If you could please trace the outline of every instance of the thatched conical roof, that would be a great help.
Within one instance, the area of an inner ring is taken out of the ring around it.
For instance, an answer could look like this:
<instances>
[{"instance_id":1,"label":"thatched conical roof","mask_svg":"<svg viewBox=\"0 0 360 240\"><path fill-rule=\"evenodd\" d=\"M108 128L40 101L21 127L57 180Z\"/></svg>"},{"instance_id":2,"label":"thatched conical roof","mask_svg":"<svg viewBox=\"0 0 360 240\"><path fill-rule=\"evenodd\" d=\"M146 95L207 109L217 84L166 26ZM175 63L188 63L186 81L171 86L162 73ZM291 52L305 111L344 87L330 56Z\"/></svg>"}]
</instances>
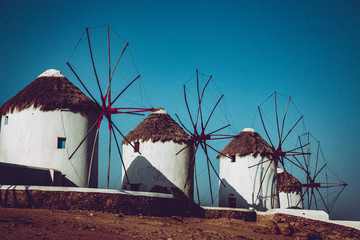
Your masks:
<instances>
[{"instance_id":1,"label":"thatched conical roof","mask_svg":"<svg viewBox=\"0 0 360 240\"><path fill-rule=\"evenodd\" d=\"M13 112L16 108L19 111L33 106L43 111L50 111L62 109L66 109L75 112L79 112L83 113L89 111L94 111L98 106L78 88L74 85L63 75L59 71L52 69L46 71L39 76L32 82L13 97L2 105L0 109L0 114L4 115L9 112Z\"/></svg>"},{"instance_id":2,"label":"thatched conical roof","mask_svg":"<svg viewBox=\"0 0 360 240\"><path fill-rule=\"evenodd\" d=\"M292 175L289 173L280 168L278 168L277 171L277 180L278 188L279 192L292 193L294 192L298 194L301 194L302 191L301 182Z\"/></svg>"},{"instance_id":3,"label":"thatched conical roof","mask_svg":"<svg viewBox=\"0 0 360 240\"><path fill-rule=\"evenodd\" d=\"M150 114L125 137L128 141L133 142L140 141L150 141L155 142L162 141L160 142L172 141L178 143L186 143L190 141L190 137L167 113L164 109L158 107L154 112ZM128 144L128 142L124 139L121 144Z\"/></svg>"},{"instance_id":4,"label":"thatched conical roof","mask_svg":"<svg viewBox=\"0 0 360 240\"><path fill-rule=\"evenodd\" d=\"M258 155L265 157L271 157L273 152L271 148L267 142L256 132L250 128L246 128L241 132L234 138L232 140L221 152L216 158L220 158L223 154L228 156L232 156L239 155L240 157L245 156L252 154L256 157Z\"/></svg>"}]
</instances>

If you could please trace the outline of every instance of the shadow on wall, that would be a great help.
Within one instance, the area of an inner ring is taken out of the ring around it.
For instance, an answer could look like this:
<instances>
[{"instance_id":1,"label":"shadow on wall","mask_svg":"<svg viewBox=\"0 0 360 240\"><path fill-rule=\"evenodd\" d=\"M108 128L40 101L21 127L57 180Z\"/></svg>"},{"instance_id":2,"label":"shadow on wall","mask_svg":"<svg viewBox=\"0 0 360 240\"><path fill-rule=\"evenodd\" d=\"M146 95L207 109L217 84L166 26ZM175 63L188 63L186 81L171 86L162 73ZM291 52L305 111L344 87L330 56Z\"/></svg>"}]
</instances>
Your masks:
<instances>
[{"instance_id":1,"label":"shadow on wall","mask_svg":"<svg viewBox=\"0 0 360 240\"><path fill-rule=\"evenodd\" d=\"M261 211L265 211L269 209L278 208L279 206L277 190L276 191L277 185L276 178L274 174L275 164L274 162L264 163L268 161L263 158L260 163L256 168L254 172L251 173L255 174L252 176L253 182L252 187L253 185L252 192L252 200L253 204L257 210Z\"/></svg>"},{"instance_id":2,"label":"shadow on wall","mask_svg":"<svg viewBox=\"0 0 360 240\"><path fill-rule=\"evenodd\" d=\"M223 207L242 208L253 208L259 211L265 211L267 210L261 203L257 204L249 204L244 197L243 197L237 192L235 188L226 181L226 179L222 179L223 184L220 183L219 198L219 207Z\"/></svg>"},{"instance_id":3,"label":"shadow on wall","mask_svg":"<svg viewBox=\"0 0 360 240\"><path fill-rule=\"evenodd\" d=\"M41 168L15 164L5 163L0 163L0 185L25 185L48 186L64 186L77 187L74 183L68 179L60 171L53 169Z\"/></svg>"},{"instance_id":4,"label":"shadow on wall","mask_svg":"<svg viewBox=\"0 0 360 240\"><path fill-rule=\"evenodd\" d=\"M132 162L127 171L128 180L125 175L122 182L122 189L125 190L140 191L147 192L170 193L171 187L177 187L171 182L143 156L137 156Z\"/></svg>"},{"instance_id":5,"label":"shadow on wall","mask_svg":"<svg viewBox=\"0 0 360 240\"><path fill-rule=\"evenodd\" d=\"M244 208L248 208L251 206L227 181L223 178L221 184L220 182L219 199L219 206L222 207Z\"/></svg>"},{"instance_id":6,"label":"shadow on wall","mask_svg":"<svg viewBox=\"0 0 360 240\"><path fill-rule=\"evenodd\" d=\"M18 197L18 192L16 189L16 185L11 185L4 191L0 191L0 206L11 207L22 207L31 208L35 207L34 201L31 194L29 194L29 187L31 186L25 186L25 195L26 199L25 201L21 201ZM11 202L10 204L7 202Z\"/></svg>"}]
</instances>

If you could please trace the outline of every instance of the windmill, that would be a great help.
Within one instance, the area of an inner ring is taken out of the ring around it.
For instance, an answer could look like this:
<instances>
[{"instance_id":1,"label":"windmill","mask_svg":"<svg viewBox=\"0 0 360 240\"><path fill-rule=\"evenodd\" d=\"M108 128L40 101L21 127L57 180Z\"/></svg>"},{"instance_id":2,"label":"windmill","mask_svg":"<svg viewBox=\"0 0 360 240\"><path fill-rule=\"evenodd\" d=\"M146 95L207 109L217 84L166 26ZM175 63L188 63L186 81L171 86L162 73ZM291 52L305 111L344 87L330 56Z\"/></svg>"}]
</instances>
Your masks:
<instances>
[{"instance_id":1,"label":"windmill","mask_svg":"<svg viewBox=\"0 0 360 240\"><path fill-rule=\"evenodd\" d=\"M273 162L276 168L281 168L283 172L294 180L289 182L285 189L295 189L300 195L299 201L292 206L287 207L302 207L304 203L309 210L315 205L318 210L320 205L329 213L336 200L346 186L346 183L337 176L334 171L330 169L322 153L319 142L306 130L303 116L293 102L291 98L274 92L258 107L258 111L263 131L268 140L273 152L272 157L269 161ZM337 188L335 192L329 193L329 188ZM337 193L332 202L330 201L331 195ZM263 163L249 167L257 167ZM291 195L291 190L286 193ZM275 174L276 179L279 174ZM332 176L332 181L328 181ZM324 190L328 191L325 194ZM291 197L287 196L288 200Z\"/></svg>"},{"instance_id":2,"label":"windmill","mask_svg":"<svg viewBox=\"0 0 360 240\"><path fill-rule=\"evenodd\" d=\"M134 107L135 103L132 99L126 98L125 95L135 95L142 99L141 84L140 80L141 78L136 66L128 43L124 40L108 25L98 27L86 28L69 59L67 65L72 73L80 83L88 95L98 106L98 116L96 120L92 125L88 133L75 150L69 156L70 161L91 132L96 131L96 135L92 150L91 158L90 162L92 162L95 154L100 127L103 119L107 119L109 132L108 145L107 187L109 189L112 143L113 138L124 170L123 160L120 150L118 138L116 134L124 135L120 129L115 123L114 116L122 114L142 115L141 112L153 111L153 108L145 108L140 106ZM138 83L139 90L136 91L135 83ZM88 88L91 84L93 88ZM128 92L133 88L133 92Z\"/></svg>"},{"instance_id":3,"label":"windmill","mask_svg":"<svg viewBox=\"0 0 360 240\"><path fill-rule=\"evenodd\" d=\"M195 86L191 82L187 88L186 83L183 87L184 101L189 121L188 127L184 123L184 118L183 122L177 113L175 115L183 128L185 129L190 136L193 147L193 156L190 162L190 169L194 169L195 182L198 201L200 205L199 187L198 178L199 173L195 159L197 154L202 151L205 157L210 193L211 203L214 204L214 199L212 187L212 180L211 173L215 174L217 178L223 184L213 163L210 156L210 151L218 154L222 154L217 149L210 144L211 141L229 139L235 136L231 134L222 134L223 130L229 128L231 124L226 124L223 120L214 116L214 112L219 111L219 106L225 95L213 94L209 89L209 84L211 83L212 77L201 73L196 69L196 93L190 91ZM212 103L210 103L204 98L212 97ZM209 123L215 121L216 117L217 122L210 127ZM185 149L184 147L179 153Z\"/></svg>"},{"instance_id":4,"label":"windmill","mask_svg":"<svg viewBox=\"0 0 360 240\"><path fill-rule=\"evenodd\" d=\"M245 128L234 138L226 146L217 157L220 161L219 174L222 180L225 184L226 188L221 185L219 191L219 207L246 208L252 208L261 211L279 207L277 192L273 190L277 188L277 184L274 177L276 171L275 162L271 162L273 151L267 142L252 128ZM248 167L255 165L257 167Z\"/></svg>"},{"instance_id":5,"label":"windmill","mask_svg":"<svg viewBox=\"0 0 360 240\"><path fill-rule=\"evenodd\" d=\"M310 143L305 147L303 147L303 151L310 154L304 155L302 161L306 170L301 177L302 182L299 186L303 187L302 197L305 208L310 209L317 209L315 210L323 209L327 212L330 213L339 197L347 185L334 171L326 160L319 141L309 132L299 137L299 144L300 146L302 141Z\"/></svg>"},{"instance_id":6,"label":"windmill","mask_svg":"<svg viewBox=\"0 0 360 240\"><path fill-rule=\"evenodd\" d=\"M258 111L261 124L257 129L262 130L262 134L269 144L272 150L272 157L268 160L271 164L269 164L264 176L272 164L275 165L275 169L280 168L287 172L298 171L304 171L306 170L302 165L298 159L301 156L308 154L308 153L302 151L303 146L304 148L308 144L304 142L302 146L296 146L298 140L298 136L303 134L306 131L303 116L298 110L291 98L274 92L260 105L258 107ZM256 168L265 163L261 162L255 165L249 166L249 168ZM261 178L259 192L255 195L258 197L260 193L262 184L264 180ZM277 174L274 174L275 182L277 182ZM277 191L276 187L273 191ZM273 193L276 195L279 193Z\"/></svg>"}]
</instances>

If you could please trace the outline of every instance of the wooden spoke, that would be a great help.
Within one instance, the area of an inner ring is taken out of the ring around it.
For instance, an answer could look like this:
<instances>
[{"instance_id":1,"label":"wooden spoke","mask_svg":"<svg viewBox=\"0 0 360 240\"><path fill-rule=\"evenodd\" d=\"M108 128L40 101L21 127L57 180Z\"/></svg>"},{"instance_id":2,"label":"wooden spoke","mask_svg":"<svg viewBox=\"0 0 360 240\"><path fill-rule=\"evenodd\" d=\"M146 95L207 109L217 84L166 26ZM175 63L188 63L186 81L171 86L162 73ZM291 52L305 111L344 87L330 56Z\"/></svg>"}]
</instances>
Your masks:
<instances>
[{"instance_id":1,"label":"wooden spoke","mask_svg":"<svg viewBox=\"0 0 360 240\"><path fill-rule=\"evenodd\" d=\"M126 45L122 51L118 59L117 60L117 61L111 74L110 79L112 80L114 73L117 67L119 62L128 46L129 46L129 42L127 42Z\"/></svg>"},{"instance_id":2,"label":"wooden spoke","mask_svg":"<svg viewBox=\"0 0 360 240\"><path fill-rule=\"evenodd\" d=\"M99 128L97 128L95 136L95 139L93 145L91 156L90 164L89 168L88 175L87 187L89 188L90 183L91 173L93 162L95 151L95 149L98 137L99 132Z\"/></svg>"},{"instance_id":3,"label":"wooden spoke","mask_svg":"<svg viewBox=\"0 0 360 240\"><path fill-rule=\"evenodd\" d=\"M248 168L252 168L263 164L270 161L272 162L274 160L270 159L265 160L267 161L263 161L261 162L248 167Z\"/></svg>"},{"instance_id":4,"label":"wooden spoke","mask_svg":"<svg viewBox=\"0 0 360 240\"><path fill-rule=\"evenodd\" d=\"M99 125L99 121L101 121L102 116L98 118L94 123L86 135L82 140L80 143L73 152L68 159L71 160L71 159L81 146L88 137L95 127L95 126Z\"/></svg>"},{"instance_id":5,"label":"wooden spoke","mask_svg":"<svg viewBox=\"0 0 360 240\"><path fill-rule=\"evenodd\" d=\"M282 125L280 139L282 139L284 127L287 114L287 113L289 106L289 105L291 101L291 97L289 97L289 98L286 109L284 115L282 123Z\"/></svg>"},{"instance_id":6,"label":"wooden spoke","mask_svg":"<svg viewBox=\"0 0 360 240\"><path fill-rule=\"evenodd\" d=\"M274 144L273 144L266 128L262 115L261 111L259 106L258 105L258 109L260 116L262 124L268 139L270 143L272 148L275 149Z\"/></svg>"},{"instance_id":7,"label":"wooden spoke","mask_svg":"<svg viewBox=\"0 0 360 240\"><path fill-rule=\"evenodd\" d=\"M93 55L91 46L89 32L87 27L86 29L87 37L88 41L89 49L92 62L92 64L93 68L97 83L101 96L101 99L103 99L103 95L99 81L95 65Z\"/></svg>"},{"instance_id":8,"label":"wooden spoke","mask_svg":"<svg viewBox=\"0 0 360 240\"><path fill-rule=\"evenodd\" d=\"M111 155L111 136L112 130L111 121L110 119L109 126L109 132L110 130L109 137L109 145L108 160L108 167L107 182L107 189L109 189L110 179L110 171Z\"/></svg>"},{"instance_id":9,"label":"wooden spoke","mask_svg":"<svg viewBox=\"0 0 360 240\"><path fill-rule=\"evenodd\" d=\"M286 139L292 131L300 121L303 117L302 115L298 120L289 131L281 142L282 145Z\"/></svg>"},{"instance_id":10,"label":"wooden spoke","mask_svg":"<svg viewBox=\"0 0 360 240\"><path fill-rule=\"evenodd\" d=\"M279 141L280 144L281 142L281 135L279 125L278 115L277 104L276 91L274 96L275 100L275 112L276 118L277 130Z\"/></svg>"},{"instance_id":11,"label":"wooden spoke","mask_svg":"<svg viewBox=\"0 0 360 240\"><path fill-rule=\"evenodd\" d=\"M210 164L210 165L215 173L217 177L220 181L223 186L226 187L226 186L221 179L218 174L211 161L207 153L207 151L206 147L209 146L209 145L205 143L204 146L202 146L206 154L207 160Z\"/></svg>"},{"instance_id":12,"label":"wooden spoke","mask_svg":"<svg viewBox=\"0 0 360 240\"><path fill-rule=\"evenodd\" d=\"M212 204L214 203L212 189L211 178L210 169L209 162L211 163L210 159L209 158L206 146L206 144L202 143L200 143L202 148L203 148L205 154L207 159L207 163L208 177L210 189L210 193ZM220 180L221 181L220 177L217 175ZM214 171L216 170L213 167Z\"/></svg>"},{"instance_id":13,"label":"wooden spoke","mask_svg":"<svg viewBox=\"0 0 360 240\"><path fill-rule=\"evenodd\" d=\"M229 124L225 126L214 131L208 134L211 135L224 129L232 125Z\"/></svg>"},{"instance_id":14,"label":"wooden spoke","mask_svg":"<svg viewBox=\"0 0 360 240\"><path fill-rule=\"evenodd\" d=\"M112 124L112 125L124 139L129 145L133 147L133 149L134 149L140 154L142 153L137 149L135 147L122 133L117 126L113 123Z\"/></svg>"},{"instance_id":15,"label":"wooden spoke","mask_svg":"<svg viewBox=\"0 0 360 240\"><path fill-rule=\"evenodd\" d=\"M177 114L174 115L177 117L177 118L182 127L191 135L194 133L190 132L182 122Z\"/></svg>"},{"instance_id":16,"label":"wooden spoke","mask_svg":"<svg viewBox=\"0 0 360 240\"><path fill-rule=\"evenodd\" d=\"M210 114L208 119L204 127L205 128L206 128L208 123L209 123L209 121L211 118L216 108L221 100L224 96L223 94L217 102Z\"/></svg>"},{"instance_id":17,"label":"wooden spoke","mask_svg":"<svg viewBox=\"0 0 360 240\"><path fill-rule=\"evenodd\" d=\"M186 146L176 153L176 155L180 154L181 152L190 147L189 146L188 144L187 146Z\"/></svg>"},{"instance_id":18,"label":"wooden spoke","mask_svg":"<svg viewBox=\"0 0 360 240\"><path fill-rule=\"evenodd\" d=\"M79 77L76 73L73 68L68 61L67 64L76 77L84 88L89 95L91 97L93 101L97 103L98 106L100 106L100 105L89 91Z\"/></svg>"},{"instance_id":19,"label":"wooden spoke","mask_svg":"<svg viewBox=\"0 0 360 240\"><path fill-rule=\"evenodd\" d=\"M222 153L211 146L207 144L205 145L210 148L214 151L221 155L230 159L232 159L230 157Z\"/></svg>"},{"instance_id":20,"label":"wooden spoke","mask_svg":"<svg viewBox=\"0 0 360 240\"><path fill-rule=\"evenodd\" d=\"M195 129L195 125L196 126L192 118L191 113L189 108L187 99L186 94L186 92L185 85L183 86L184 96L185 102L189 116L192 124Z\"/></svg>"},{"instance_id":21,"label":"wooden spoke","mask_svg":"<svg viewBox=\"0 0 360 240\"><path fill-rule=\"evenodd\" d=\"M118 151L122 165L123 169L124 170L126 179L129 184L130 184L130 182L127 172L125 164L121 153L118 141L115 133L113 127L114 123L112 121L112 126L111 126L113 130L112 132L115 140Z\"/></svg>"},{"instance_id":22,"label":"wooden spoke","mask_svg":"<svg viewBox=\"0 0 360 240\"><path fill-rule=\"evenodd\" d=\"M115 102L128 88L129 87L138 79L140 78L140 75L139 75L127 85L117 96L111 103L111 105L115 103Z\"/></svg>"},{"instance_id":23,"label":"wooden spoke","mask_svg":"<svg viewBox=\"0 0 360 240\"><path fill-rule=\"evenodd\" d=\"M267 173L270 168L272 164L272 162L270 162L266 169L265 173L264 174L261 178L259 189L257 195L257 197L255 198L259 199L259 196L262 189L263 182L265 181L265 176L266 178ZM274 174L274 177L276 177L276 174Z\"/></svg>"}]
</instances>

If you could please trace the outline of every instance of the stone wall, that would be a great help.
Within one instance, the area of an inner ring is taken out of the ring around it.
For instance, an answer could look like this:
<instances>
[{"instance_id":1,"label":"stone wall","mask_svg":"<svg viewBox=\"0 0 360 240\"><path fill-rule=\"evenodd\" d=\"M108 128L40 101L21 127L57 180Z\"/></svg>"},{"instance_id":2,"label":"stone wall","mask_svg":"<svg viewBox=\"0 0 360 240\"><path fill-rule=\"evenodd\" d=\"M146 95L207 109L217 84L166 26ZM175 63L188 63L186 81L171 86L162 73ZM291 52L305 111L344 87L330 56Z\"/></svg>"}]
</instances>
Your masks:
<instances>
[{"instance_id":1,"label":"stone wall","mask_svg":"<svg viewBox=\"0 0 360 240\"><path fill-rule=\"evenodd\" d=\"M349 227L331 223L324 221L311 219L303 217L285 214L277 213L278 214L258 215L258 221L263 223L274 232L280 234L287 236L291 236L295 239L330 239L334 240L347 239L360 239L360 231L356 229Z\"/></svg>"},{"instance_id":2,"label":"stone wall","mask_svg":"<svg viewBox=\"0 0 360 240\"><path fill-rule=\"evenodd\" d=\"M210 218L224 218L240 219L248 221L256 221L256 214L254 211L245 209L241 210L236 210L216 208L202 208L189 198L180 190L176 188L171 188L172 194L165 194L147 193L124 191L95 189L75 188L47 187L23 186L0 186L0 205L4 207L21 208L53 209L66 210L89 210L100 211L130 215L169 216L176 216Z\"/></svg>"},{"instance_id":3,"label":"stone wall","mask_svg":"<svg viewBox=\"0 0 360 240\"><path fill-rule=\"evenodd\" d=\"M140 214L144 215L161 216L186 215L188 211L173 198L166 198L125 194L119 194L96 192L61 191L34 190L27 188L23 190L11 188L6 189L0 189L0 205L5 207L24 208L56 209L65 210L89 210L102 211L116 213L121 213L131 215L136 215Z\"/></svg>"}]
</instances>

